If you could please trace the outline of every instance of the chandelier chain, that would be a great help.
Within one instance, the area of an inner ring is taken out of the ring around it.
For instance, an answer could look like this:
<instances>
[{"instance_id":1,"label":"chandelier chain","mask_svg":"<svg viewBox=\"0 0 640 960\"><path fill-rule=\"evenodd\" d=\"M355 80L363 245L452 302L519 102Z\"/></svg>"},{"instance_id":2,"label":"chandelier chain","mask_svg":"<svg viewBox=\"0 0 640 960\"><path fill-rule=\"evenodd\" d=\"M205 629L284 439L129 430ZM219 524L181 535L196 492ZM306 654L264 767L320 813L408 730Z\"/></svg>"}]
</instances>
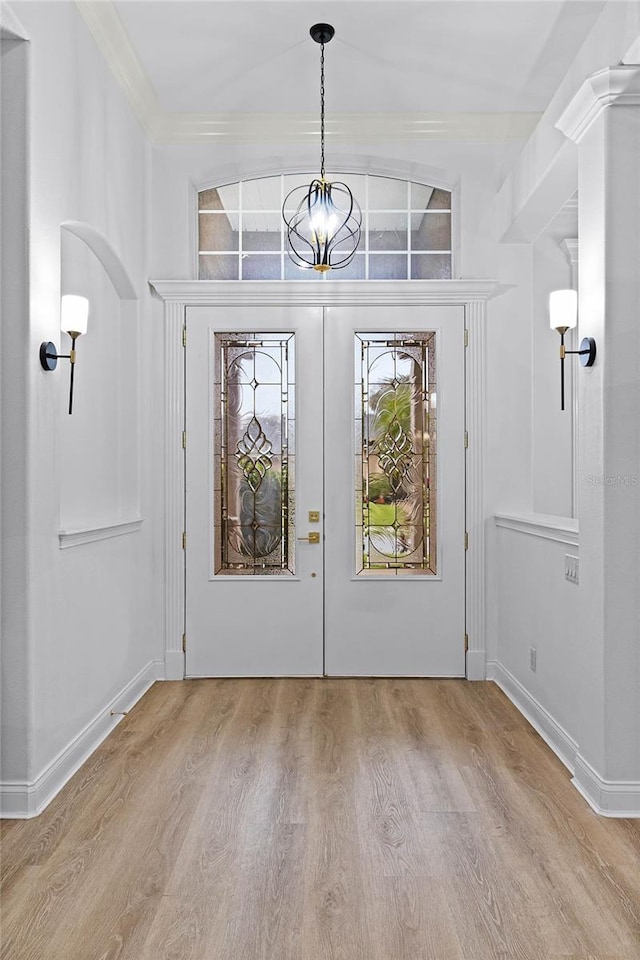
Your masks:
<instances>
[{"instance_id":1,"label":"chandelier chain","mask_svg":"<svg viewBox=\"0 0 640 960\"><path fill-rule=\"evenodd\" d=\"M325 92L324 69L324 42L321 45L321 54L320 63L321 67L320 88L321 114L321 179L325 180Z\"/></svg>"}]
</instances>

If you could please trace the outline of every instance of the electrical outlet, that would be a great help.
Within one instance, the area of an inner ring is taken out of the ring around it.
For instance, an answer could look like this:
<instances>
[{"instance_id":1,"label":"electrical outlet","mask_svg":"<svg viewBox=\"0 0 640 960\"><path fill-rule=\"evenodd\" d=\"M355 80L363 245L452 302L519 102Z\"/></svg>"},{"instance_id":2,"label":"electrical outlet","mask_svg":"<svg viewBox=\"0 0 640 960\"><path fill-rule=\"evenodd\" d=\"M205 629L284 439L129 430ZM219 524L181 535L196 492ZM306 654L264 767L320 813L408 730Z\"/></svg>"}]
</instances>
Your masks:
<instances>
[{"instance_id":1,"label":"electrical outlet","mask_svg":"<svg viewBox=\"0 0 640 960\"><path fill-rule=\"evenodd\" d=\"M536 672L537 666L537 648L531 646L530 651L530 669L534 672Z\"/></svg>"},{"instance_id":2,"label":"electrical outlet","mask_svg":"<svg viewBox=\"0 0 640 960\"><path fill-rule=\"evenodd\" d=\"M565 579L575 584L579 584L579 559L577 556L569 555L565 555Z\"/></svg>"}]
</instances>

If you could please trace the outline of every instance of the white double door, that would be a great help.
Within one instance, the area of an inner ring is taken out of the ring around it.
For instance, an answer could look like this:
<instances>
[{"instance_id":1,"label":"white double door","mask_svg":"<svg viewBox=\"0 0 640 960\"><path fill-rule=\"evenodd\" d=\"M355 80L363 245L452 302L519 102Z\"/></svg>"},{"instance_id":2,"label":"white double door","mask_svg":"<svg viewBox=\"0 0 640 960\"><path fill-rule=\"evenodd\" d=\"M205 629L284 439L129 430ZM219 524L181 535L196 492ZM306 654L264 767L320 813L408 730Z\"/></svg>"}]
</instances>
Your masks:
<instances>
[{"instance_id":1,"label":"white double door","mask_svg":"<svg viewBox=\"0 0 640 960\"><path fill-rule=\"evenodd\" d=\"M465 666L464 310L463 306L293 307L196 306L186 309L186 674L191 677L331 675L362 676L463 676ZM410 380L415 381L414 412L406 410ZM263 504L256 519L246 504ZM420 356L430 369L420 372ZM282 499L273 509L272 495Z\"/></svg>"}]
</instances>

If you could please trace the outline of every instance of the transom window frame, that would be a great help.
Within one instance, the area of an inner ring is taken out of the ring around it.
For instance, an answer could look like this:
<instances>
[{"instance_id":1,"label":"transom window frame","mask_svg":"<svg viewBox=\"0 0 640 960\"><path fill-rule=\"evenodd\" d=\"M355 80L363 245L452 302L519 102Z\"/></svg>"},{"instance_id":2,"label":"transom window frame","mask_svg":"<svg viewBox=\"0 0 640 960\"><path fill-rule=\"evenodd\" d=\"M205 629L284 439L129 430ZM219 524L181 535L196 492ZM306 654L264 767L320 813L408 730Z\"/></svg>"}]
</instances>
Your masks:
<instances>
[{"instance_id":1,"label":"transom window frame","mask_svg":"<svg viewBox=\"0 0 640 960\"><path fill-rule=\"evenodd\" d=\"M322 280L341 281L351 280L376 282L394 280L401 282L429 279L441 281L459 279L460 244L459 203L459 186L436 178L410 178L393 173L355 170L330 174L333 179L361 178L365 184L364 198L357 195L363 213L363 235L357 257L364 258L364 276L354 276L352 267L342 270L329 271L321 277L311 270L303 270L295 266L289 258L285 248L283 224L281 224L279 250L242 250L242 217L246 214L251 215L277 212L280 217L282 203L293 182L303 184L315 175L304 169L303 171L269 172L236 180L226 177L218 181L211 180L193 187L193 277L204 282L222 280L257 282ZM228 211L201 210L199 200L204 191L213 189L217 190L232 186L238 188L238 210L229 208L228 213L238 213L238 248L230 251L216 250L200 250L200 213L219 215ZM411 184L424 189L446 192L450 197L449 206L428 211L433 214L449 214L450 242L447 249L411 248L411 218L417 213L426 213L424 209L411 203ZM406 214L406 249L370 250L369 224L371 215ZM280 206L279 210L243 208L243 185L250 182L280 178ZM395 181L405 184L407 200L405 207L369 207L370 178ZM429 278L412 276L411 257L416 256L449 256L449 277L436 276ZM200 257L210 255L238 258L237 277L200 277ZM243 276L240 265L243 257L249 255L279 257L280 271L278 276ZM407 256L407 276L401 278L380 273L371 277L370 260L383 256Z\"/></svg>"}]
</instances>

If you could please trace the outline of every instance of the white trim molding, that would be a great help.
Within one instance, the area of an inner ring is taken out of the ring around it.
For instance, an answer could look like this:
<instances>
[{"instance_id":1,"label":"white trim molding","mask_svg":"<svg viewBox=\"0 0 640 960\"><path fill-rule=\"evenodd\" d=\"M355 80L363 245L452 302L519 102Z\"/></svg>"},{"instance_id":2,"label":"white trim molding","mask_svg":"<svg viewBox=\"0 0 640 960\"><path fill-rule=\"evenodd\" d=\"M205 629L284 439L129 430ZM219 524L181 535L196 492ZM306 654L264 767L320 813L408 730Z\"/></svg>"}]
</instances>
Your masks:
<instances>
[{"instance_id":1,"label":"white trim molding","mask_svg":"<svg viewBox=\"0 0 640 960\"><path fill-rule=\"evenodd\" d=\"M560 241L560 245L571 268L572 276L572 285L576 290L578 285L577 280L577 268L579 264L579 242L577 237L575 238L565 238Z\"/></svg>"},{"instance_id":2,"label":"white trim molding","mask_svg":"<svg viewBox=\"0 0 640 960\"><path fill-rule=\"evenodd\" d=\"M400 141L427 141L488 142L527 141L543 114L536 112L474 112L386 113L373 112L368 113L333 113L326 123L326 137L332 144L351 143L396 143ZM154 128L154 142L165 144L218 143L272 143L303 144L314 143L319 135L319 121L315 113L167 113L160 110L145 126Z\"/></svg>"},{"instance_id":3,"label":"white trim molding","mask_svg":"<svg viewBox=\"0 0 640 960\"><path fill-rule=\"evenodd\" d=\"M627 65L623 64L596 72L586 79L572 100L554 125L568 138L577 144L594 121L606 107L613 105L640 105L640 66L636 64Z\"/></svg>"},{"instance_id":4,"label":"white trim molding","mask_svg":"<svg viewBox=\"0 0 640 960\"><path fill-rule=\"evenodd\" d=\"M573 775L578 751L578 744L530 692L498 661L489 661L487 665L487 679L495 682L519 711L528 721L566 767Z\"/></svg>"},{"instance_id":5,"label":"white trim molding","mask_svg":"<svg viewBox=\"0 0 640 960\"><path fill-rule=\"evenodd\" d=\"M185 529L185 462L182 438L185 421L184 398L184 361L183 334L185 319L185 303L175 299L164 304L164 396L165 400L164 421L164 488L165 526L164 549L165 599L165 675L168 680L182 680L185 675L185 658L183 650L183 636L185 628L185 556L182 544L183 533Z\"/></svg>"},{"instance_id":6,"label":"white trim molding","mask_svg":"<svg viewBox=\"0 0 640 960\"><path fill-rule=\"evenodd\" d=\"M78 528L74 530L61 530L58 534L60 550L93 542L130 534L138 532L141 528L144 519L139 517L128 520L124 520L92 527Z\"/></svg>"},{"instance_id":7,"label":"white trim molding","mask_svg":"<svg viewBox=\"0 0 640 960\"><path fill-rule=\"evenodd\" d=\"M322 280L250 281L150 280L151 288L167 303L177 303L185 307L191 305L241 306L292 305L309 306L454 304L466 306L474 301L485 303L509 289L493 280L451 280L367 281L363 280L332 282Z\"/></svg>"},{"instance_id":8,"label":"white trim molding","mask_svg":"<svg viewBox=\"0 0 640 960\"><path fill-rule=\"evenodd\" d=\"M495 517L495 523L497 527L511 530L516 532L573 546L579 546L579 537L578 520L574 518L568 518L549 515L530 513L515 514L497 513Z\"/></svg>"},{"instance_id":9,"label":"white trim molding","mask_svg":"<svg viewBox=\"0 0 640 960\"><path fill-rule=\"evenodd\" d=\"M123 90L135 115L153 142L166 144L271 143L315 143L319 132L319 123L316 113L200 113L170 112L163 110L150 80L130 40L114 4L109 0L75 0L76 5L114 77ZM334 113L327 122L327 138L333 143L373 142L393 143L410 140L488 142L527 141L540 120L541 112L469 112L379 113Z\"/></svg>"},{"instance_id":10,"label":"white trim molding","mask_svg":"<svg viewBox=\"0 0 640 960\"><path fill-rule=\"evenodd\" d=\"M322 281L169 281L153 280L150 286L164 301L165 369L165 443L165 566L166 590L165 625L165 667L167 679L181 679L184 675L184 656L181 645L185 619L184 597L185 573L182 534L184 527L184 453L181 442L184 425L184 356L182 336L186 307L193 305L237 306L294 305L308 306L359 305L422 305L457 304L465 307L465 321L469 336L466 364L466 416L470 436L467 463L467 519L470 541L466 559L467 569L466 623L469 642L466 667L468 679L485 679L485 537L486 515L484 502L483 435L485 412L485 334L487 301L503 292L503 287L491 280L411 281L349 281L334 283Z\"/></svg>"},{"instance_id":11,"label":"white trim molding","mask_svg":"<svg viewBox=\"0 0 640 960\"><path fill-rule=\"evenodd\" d=\"M488 661L487 666L487 679L495 682L561 761L572 775L572 784L591 807L598 815L611 818L640 818L640 781L613 781L602 778L580 753L578 744L570 735L542 705L499 661Z\"/></svg>"},{"instance_id":12,"label":"white trim molding","mask_svg":"<svg viewBox=\"0 0 640 960\"><path fill-rule=\"evenodd\" d=\"M201 113L171 112L163 110L153 86L131 42L114 3L109 0L75 0L76 5L114 78L121 87L133 112L151 140L162 144L275 143L315 143L319 133L319 123L316 113ZM334 113L327 122L327 137L333 144L358 142L439 141L499 142L528 140L543 114L536 112L474 112L380 113Z\"/></svg>"},{"instance_id":13,"label":"white trim molding","mask_svg":"<svg viewBox=\"0 0 640 960\"><path fill-rule=\"evenodd\" d=\"M98 2L94 0L75 0L76 6L87 26L110 71L122 89L134 114L149 137L153 139L161 123L163 115L154 89L132 45L128 35L113 3L109 0Z\"/></svg>"},{"instance_id":14,"label":"white trim molding","mask_svg":"<svg viewBox=\"0 0 640 960\"><path fill-rule=\"evenodd\" d=\"M123 718L118 712L128 712L157 680L164 679L164 664L160 661L150 661L84 728L44 769L32 782L3 781L0 785L0 818L28 819L39 815Z\"/></svg>"},{"instance_id":15,"label":"white trim molding","mask_svg":"<svg viewBox=\"0 0 640 960\"><path fill-rule=\"evenodd\" d=\"M575 759L575 771L572 783L596 813L602 816L612 818L640 818L640 781L615 781L603 779L579 752Z\"/></svg>"},{"instance_id":16,"label":"white trim molding","mask_svg":"<svg viewBox=\"0 0 640 960\"><path fill-rule=\"evenodd\" d=\"M485 536L486 518L484 498L484 428L486 413L486 303L479 298L467 300L465 307L465 322L467 345L465 352L465 420L468 444L466 451L466 529L468 536L468 547L465 558L466 586L465 632L467 636L466 673L467 680L485 680L485 577L486 565Z\"/></svg>"}]
</instances>

